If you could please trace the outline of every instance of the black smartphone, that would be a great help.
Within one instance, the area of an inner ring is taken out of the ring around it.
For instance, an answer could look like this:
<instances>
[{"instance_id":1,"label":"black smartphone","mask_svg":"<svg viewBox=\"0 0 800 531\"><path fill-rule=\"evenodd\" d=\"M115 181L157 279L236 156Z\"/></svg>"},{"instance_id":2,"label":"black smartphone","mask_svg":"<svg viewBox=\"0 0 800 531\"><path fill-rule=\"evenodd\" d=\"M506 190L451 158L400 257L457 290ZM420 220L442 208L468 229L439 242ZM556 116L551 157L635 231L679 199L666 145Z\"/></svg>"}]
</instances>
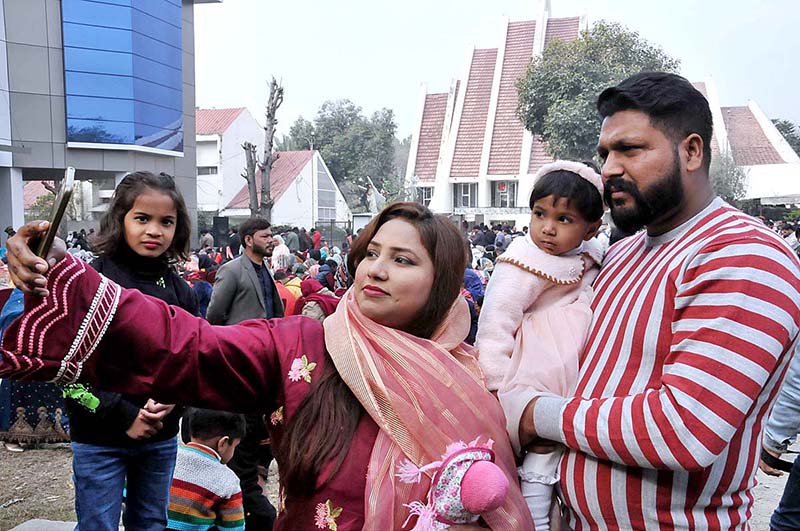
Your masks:
<instances>
[{"instance_id":1,"label":"black smartphone","mask_svg":"<svg viewBox=\"0 0 800 531\"><path fill-rule=\"evenodd\" d=\"M42 258L46 257L53 243L73 192L75 171L74 167L67 167L55 199L49 222L50 224L47 232L40 242L37 251L37 255Z\"/></svg>"}]
</instances>

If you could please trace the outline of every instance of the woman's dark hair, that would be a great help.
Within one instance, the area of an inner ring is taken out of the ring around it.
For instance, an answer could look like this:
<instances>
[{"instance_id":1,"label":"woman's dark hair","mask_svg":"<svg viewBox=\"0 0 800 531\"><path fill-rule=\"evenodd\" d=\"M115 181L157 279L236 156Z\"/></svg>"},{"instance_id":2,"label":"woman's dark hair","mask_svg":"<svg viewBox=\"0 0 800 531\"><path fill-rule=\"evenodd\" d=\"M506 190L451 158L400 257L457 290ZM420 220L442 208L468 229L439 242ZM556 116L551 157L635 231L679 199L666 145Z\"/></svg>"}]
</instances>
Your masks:
<instances>
[{"instance_id":1,"label":"woman's dark hair","mask_svg":"<svg viewBox=\"0 0 800 531\"><path fill-rule=\"evenodd\" d=\"M707 99L686 79L678 75L661 72L644 72L629 77L617 85L606 89L598 97L597 108L601 117L605 118L626 110L637 110L647 114L652 125L673 141L676 145L691 134L697 134L703 139L703 153L705 169L709 169L711 161L711 140L713 129L713 119Z\"/></svg>"},{"instance_id":2,"label":"woman's dark hair","mask_svg":"<svg viewBox=\"0 0 800 531\"><path fill-rule=\"evenodd\" d=\"M287 427L286 433L278 450L283 468L281 472L287 496L309 496L315 492L319 475L323 467L330 462L334 463L327 475L328 479L335 476L348 453L355 432L364 409L328 359L326 364L331 368L314 384L314 388L304 399ZM368 245L381 226L389 220L399 218L406 220L417 228L422 242L431 257L434 268L434 277L428 301L407 331L419 337L429 338L444 319L460 292L467 261L463 238L457 228L444 217L436 216L424 206L416 203L395 203L387 207L368 224L359 236L347 258L348 271L354 272L366 255Z\"/></svg>"},{"instance_id":3,"label":"woman's dark hair","mask_svg":"<svg viewBox=\"0 0 800 531\"><path fill-rule=\"evenodd\" d=\"M117 186L107 210L101 219L98 233L92 241L94 251L103 255L112 255L116 253L119 247L120 243L124 243L124 218L131 209L137 197L147 189L153 190L169 196L173 201L177 215L175 233L169 248L164 253L168 260L189 260L190 250L191 223L185 201L175 185L174 179L166 173L155 174L147 171L138 171L127 174Z\"/></svg>"},{"instance_id":4,"label":"woman's dark hair","mask_svg":"<svg viewBox=\"0 0 800 531\"><path fill-rule=\"evenodd\" d=\"M365 258L368 246L382 225L393 219L402 219L417 228L421 241L433 262L434 276L431 291L426 304L414 320L410 328L406 331L418 337L429 338L444 319L460 292L463 282L463 275L467 265L468 259L464 244L464 238L456 226L444 217L435 215L427 208L415 202L400 202L387 206L364 229L354 244L347 258L348 269L354 276L360 262Z\"/></svg>"},{"instance_id":5,"label":"woman's dark hair","mask_svg":"<svg viewBox=\"0 0 800 531\"><path fill-rule=\"evenodd\" d=\"M566 199L568 206L576 208L586 221L591 223L601 219L604 210L602 197L597 188L578 174L565 170L557 170L544 175L537 180L530 197L529 206L533 210L534 202L551 195L554 201L560 198Z\"/></svg>"}]
</instances>

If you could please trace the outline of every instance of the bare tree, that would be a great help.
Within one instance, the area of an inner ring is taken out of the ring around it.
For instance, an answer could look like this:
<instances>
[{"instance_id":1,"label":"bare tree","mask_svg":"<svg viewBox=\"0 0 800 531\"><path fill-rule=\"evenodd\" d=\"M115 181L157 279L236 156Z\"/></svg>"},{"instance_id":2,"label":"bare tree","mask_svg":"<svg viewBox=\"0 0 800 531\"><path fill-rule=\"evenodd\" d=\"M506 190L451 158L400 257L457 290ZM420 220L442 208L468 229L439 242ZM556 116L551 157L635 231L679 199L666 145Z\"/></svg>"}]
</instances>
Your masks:
<instances>
[{"instance_id":1,"label":"bare tree","mask_svg":"<svg viewBox=\"0 0 800 531\"><path fill-rule=\"evenodd\" d=\"M252 217L258 216L259 212L258 198L257 193L256 176L257 156L256 152L257 146L249 142L245 141L242 145L246 155L246 165L245 170L241 175L246 180L248 185L249 205Z\"/></svg>"},{"instance_id":2,"label":"bare tree","mask_svg":"<svg viewBox=\"0 0 800 531\"><path fill-rule=\"evenodd\" d=\"M256 152L257 147L249 142L244 142L242 146L246 155L246 167L241 176L248 182L249 206L252 217L259 216L271 222L271 210L274 203L271 197L270 182L270 176L272 167L279 154L273 151L275 127L278 122L276 118L276 113L283 100L283 87L273 77L270 83L270 92L266 110L266 119L263 158L260 162ZM259 198L256 180L256 168L261 169L261 181L260 200Z\"/></svg>"},{"instance_id":3,"label":"bare tree","mask_svg":"<svg viewBox=\"0 0 800 531\"><path fill-rule=\"evenodd\" d=\"M262 174L260 208L260 215L271 223L271 211L273 204L270 188L270 176L272 167L275 161L279 157L277 153L273 151L275 128L278 122L276 118L276 113L283 100L283 88L277 80L273 77L270 83L270 92L266 112L265 136L263 157L261 166Z\"/></svg>"}]
</instances>

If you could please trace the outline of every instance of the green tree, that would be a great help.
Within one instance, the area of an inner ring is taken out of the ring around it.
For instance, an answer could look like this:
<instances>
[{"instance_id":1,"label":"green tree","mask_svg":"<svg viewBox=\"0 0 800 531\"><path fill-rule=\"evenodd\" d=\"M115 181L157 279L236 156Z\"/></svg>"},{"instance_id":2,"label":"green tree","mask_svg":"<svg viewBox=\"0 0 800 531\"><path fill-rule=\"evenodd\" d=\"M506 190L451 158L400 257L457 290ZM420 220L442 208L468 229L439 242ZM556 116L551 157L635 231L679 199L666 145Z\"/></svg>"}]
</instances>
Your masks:
<instances>
[{"instance_id":1,"label":"green tree","mask_svg":"<svg viewBox=\"0 0 800 531\"><path fill-rule=\"evenodd\" d=\"M796 153L800 156L800 131L797 126L797 125L788 120L782 119L773 119L772 121L775 126Z\"/></svg>"},{"instance_id":2,"label":"green tree","mask_svg":"<svg viewBox=\"0 0 800 531\"><path fill-rule=\"evenodd\" d=\"M365 209L363 190L366 186L367 176L371 178L377 187L389 193L397 187L394 183L399 178L395 160L396 128L393 111L385 108L375 112L369 117L364 116L361 107L348 100L337 100L324 102L312 123L301 117L297 119L280 143L280 149L285 150L309 149L312 143L315 150L319 150L334 178L352 207L359 204Z\"/></svg>"},{"instance_id":3,"label":"green tree","mask_svg":"<svg viewBox=\"0 0 800 531\"><path fill-rule=\"evenodd\" d=\"M721 153L712 159L709 176L712 188L717 195L729 203L734 204L743 198L746 192L747 182L747 174L742 168L738 166L732 156L727 153Z\"/></svg>"},{"instance_id":4,"label":"green tree","mask_svg":"<svg viewBox=\"0 0 800 531\"><path fill-rule=\"evenodd\" d=\"M678 72L679 61L670 58L664 51L643 39L639 34L616 23L599 21L589 30L583 32L578 39L571 41L553 40L540 55L533 59L526 73L517 83L519 94L518 114L527 129L546 142L549 154L557 158L587 159L593 157L601 123L595 105L597 97L603 89L616 84L633 74L645 71Z\"/></svg>"}]
</instances>

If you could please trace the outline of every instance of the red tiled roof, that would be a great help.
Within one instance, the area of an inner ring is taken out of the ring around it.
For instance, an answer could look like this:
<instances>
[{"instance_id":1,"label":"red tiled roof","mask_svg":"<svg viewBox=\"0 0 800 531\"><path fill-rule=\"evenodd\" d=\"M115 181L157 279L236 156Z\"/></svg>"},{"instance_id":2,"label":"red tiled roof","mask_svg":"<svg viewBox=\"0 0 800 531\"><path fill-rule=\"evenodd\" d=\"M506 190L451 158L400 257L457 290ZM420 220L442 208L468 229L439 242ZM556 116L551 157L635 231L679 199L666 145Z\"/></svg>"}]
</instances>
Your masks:
<instances>
[{"instance_id":1,"label":"red tiled roof","mask_svg":"<svg viewBox=\"0 0 800 531\"><path fill-rule=\"evenodd\" d=\"M434 182L437 167L449 93L426 94L421 126L418 135L419 140L415 165L415 174L420 182Z\"/></svg>"},{"instance_id":2,"label":"red tiled roof","mask_svg":"<svg viewBox=\"0 0 800 531\"><path fill-rule=\"evenodd\" d=\"M528 172L530 174L534 174L544 165L554 161L554 159L547 153L545 144L538 137L534 137L531 148L531 155L529 163Z\"/></svg>"},{"instance_id":3,"label":"red tiled roof","mask_svg":"<svg viewBox=\"0 0 800 531\"><path fill-rule=\"evenodd\" d=\"M26 181L23 187L23 203L24 209L28 209L32 207L41 196L47 194L53 194L46 189L42 181ZM49 184L53 184L51 181Z\"/></svg>"},{"instance_id":4,"label":"red tiled roof","mask_svg":"<svg viewBox=\"0 0 800 531\"><path fill-rule=\"evenodd\" d=\"M744 166L771 164L780 164L785 162L771 143L748 107L722 107L721 109L733 156L737 165Z\"/></svg>"},{"instance_id":5,"label":"red tiled roof","mask_svg":"<svg viewBox=\"0 0 800 531\"><path fill-rule=\"evenodd\" d=\"M548 19L546 26L545 39L544 43L545 47L554 39L558 39L568 41L578 39L580 32L580 17L570 17L568 18L556 18Z\"/></svg>"},{"instance_id":6,"label":"red tiled roof","mask_svg":"<svg viewBox=\"0 0 800 531\"><path fill-rule=\"evenodd\" d=\"M517 80L524 75L532 57L536 24L535 20L534 21L510 22L508 25L499 91L489 158L488 174L499 175L513 175L519 173L524 127L517 115L518 97Z\"/></svg>"},{"instance_id":7,"label":"red tiled roof","mask_svg":"<svg viewBox=\"0 0 800 531\"><path fill-rule=\"evenodd\" d=\"M464 104L458 129L454 154L451 169L451 176L458 177L477 177L480 169L480 162L495 66L498 49L474 49L469 77L466 88Z\"/></svg>"},{"instance_id":8,"label":"red tiled roof","mask_svg":"<svg viewBox=\"0 0 800 531\"><path fill-rule=\"evenodd\" d=\"M246 108L227 108L223 109L196 109L196 134L201 135L222 134Z\"/></svg>"},{"instance_id":9,"label":"red tiled roof","mask_svg":"<svg viewBox=\"0 0 800 531\"><path fill-rule=\"evenodd\" d=\"M303 151L290 151L278 152L278 157L273 166L270 176L270 189L272 200L277 201L289 187L312 158L314 151L307 150ZM249 208L249 194L246 181L242 188L225 208L229 209ZM256 184L258 193L260 198L261 180L261 172L259 168L256 173Z\"/></svg>"},{"instance_id":10,"label":"red tiled roof","mask_svg":"<svg viewBox=\"0 0 800 531\"><path fill-rule=\"evenodd\" d=\"M718 143L716 137L712 132L711 144L712 160L719 155L719 150ZM692 82L692 84L696 90L698 90L708 101L708 97L706 85L704 82Z\"/></svg>"}]
</instances>

